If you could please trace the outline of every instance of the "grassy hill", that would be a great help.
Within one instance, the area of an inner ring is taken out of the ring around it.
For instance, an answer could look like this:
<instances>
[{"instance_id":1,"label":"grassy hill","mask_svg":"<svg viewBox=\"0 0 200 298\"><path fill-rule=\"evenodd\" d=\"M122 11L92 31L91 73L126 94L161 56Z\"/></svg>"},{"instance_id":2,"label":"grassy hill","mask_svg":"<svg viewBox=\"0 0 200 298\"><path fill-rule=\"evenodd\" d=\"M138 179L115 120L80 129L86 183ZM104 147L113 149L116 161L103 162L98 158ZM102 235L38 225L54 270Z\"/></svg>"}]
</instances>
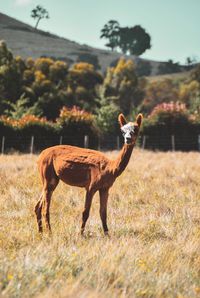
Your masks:
<instances>
[{"instance_id":1,"label":"grassy hill","mask_svg":"<svg viewBox=\"0 0 200 298\"><path fill-rule=\"evenodd\" d=\"M54 34L33 28L33 27L15 19L8 16L4 14L0 13L0 39L5 41L14 54L14 55L18 55L24 58L33 57L34 59L43 56L53 57L57 59L68 61L70 63L76 62L80 54L85 54L94 55L98 57L99 64L101 69L101 71L105 71L107 67L122 56L122 54L118 53L91 47L87 45L78 43L58 36ZM152 75L155 75L160 62L156 61L152 61L148 60L151 64L152 68ZM136 64L141 59L134 56L125 56L134 60Z\"/></svg>"}]
</instances>

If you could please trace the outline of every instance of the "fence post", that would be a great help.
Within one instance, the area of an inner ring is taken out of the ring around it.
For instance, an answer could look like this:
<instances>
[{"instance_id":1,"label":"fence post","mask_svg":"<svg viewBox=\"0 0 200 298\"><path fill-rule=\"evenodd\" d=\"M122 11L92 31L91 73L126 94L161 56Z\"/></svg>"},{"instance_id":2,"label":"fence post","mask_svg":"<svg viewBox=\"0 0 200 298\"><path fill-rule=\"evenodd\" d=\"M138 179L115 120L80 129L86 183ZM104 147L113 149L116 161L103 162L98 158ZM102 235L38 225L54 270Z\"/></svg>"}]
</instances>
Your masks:
<instances>
[{"instance_id":1,"label":"fence post","mask_svg":"<svg viewBox=\"0 0 200 298\"><path fill-rule=\"evenodd\" d=\"M120 148L120 139L118 135L117 137L117 150L121 149Z\"/></svg>"},{"instance_id":2,"label":"fence post","mask_svg":"<svg viewBox=\"0 0 200 298\"><path fill-rule=\"evenodd\" d=\"M5 144L5 136L3 136L2 139L1 152L2 156L4 154Z\"/></svg>"},{"instance_id":3,"label":"fence post","mask_svg":"<svg viewBox=\"0 0 200 298\"><path fill-rule=\"evenodd\" d=\"M89 146L89 137L90 136L86 135L84 137L84 148L88 148Z\"/></svg>"},{"instance_id":4,"label":"fence post","mask_svg":"<svg viewBox=\"0 0 200 298\"><path fill-rule=\"evenodd\" d=\"M145 149L146 141L146 136L144 134L142 142L142 149Z\"/></svg>"},{"instance_id":5,"label":"fence post","mask_svg":"<svg viewBox=\"0 0 200 298\"><path fill-rule=\"evenodd\" d=\"M175 136L173 134L171 137L172 149L172 151L175 151Z\"/></svg>"},{"instance_id":6,"label":"fence post","mask_svg":"<svg viewBox=\"0 0 200 298\"><path fill-rule=\"evenodd\" d=\"M200 152L200 135L198 135L198 149Z\"/></svg>"},{"instance_id":7,"label":"fence post","mask_svg":"<svg viewBox=\"0 0 200 298\"><path fill-rule=\"evenodd\" d=\"M31 141L30 152L31 156L33 154L34 142L34 136L31 136Z\"/></svg>"},{"instance_id":8,"label":"fence post","mask_svg":"<svg viewBox=\"0 0 200 298\"><path fill-rule=\"evenodd\" d=\"M59 144L62 145L63 140L63 136L60 136L60 139Z\"/></svg>"}]
</instances>

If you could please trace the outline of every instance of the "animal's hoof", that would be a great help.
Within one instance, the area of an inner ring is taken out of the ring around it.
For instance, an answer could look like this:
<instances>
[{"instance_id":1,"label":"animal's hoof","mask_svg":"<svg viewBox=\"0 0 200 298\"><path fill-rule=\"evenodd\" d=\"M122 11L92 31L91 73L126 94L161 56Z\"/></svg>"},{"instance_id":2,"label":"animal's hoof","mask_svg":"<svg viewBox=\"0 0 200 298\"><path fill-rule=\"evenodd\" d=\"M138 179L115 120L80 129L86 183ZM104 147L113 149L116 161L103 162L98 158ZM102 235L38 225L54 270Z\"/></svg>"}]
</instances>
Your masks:
<instances>
[{"instance_id":1,"label":"animal's hoof","mask_svg":"<svg viewBox=\"0 0 200 298\"><path fill-rule=\"evenodd\" d=\"M105 231L104 234L106 237L110 238L109 232L107 231Z\"/></svg>"}]
</instances>

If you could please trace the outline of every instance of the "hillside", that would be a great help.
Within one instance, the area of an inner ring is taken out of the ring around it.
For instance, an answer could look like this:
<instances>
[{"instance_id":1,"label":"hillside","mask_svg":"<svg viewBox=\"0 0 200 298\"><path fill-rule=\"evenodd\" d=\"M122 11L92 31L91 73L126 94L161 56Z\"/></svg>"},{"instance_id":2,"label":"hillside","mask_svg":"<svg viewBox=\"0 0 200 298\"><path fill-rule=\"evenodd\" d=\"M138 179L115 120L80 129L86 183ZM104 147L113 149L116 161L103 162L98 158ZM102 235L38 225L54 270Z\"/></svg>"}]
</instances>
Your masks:
<instances>
[{"instance_id":1,"label":"hillside","mask_svg":"<svg viewBox=\"0 0 200 298\"><path fill-rule=\"evenodd\" d=\"M167 79L177 80L178 81L182 80L182 81L187 79L190 75L191 73L190 69L189 71L185 71L177 73L170 74L156 75L152 75L147 78L149 82L155 81L159 81Z\"/></svg>"},{"instance_id":2,"label":"hillside","mask_svg":"<svg viewBox=\"0 0 200 298\"><path fill-rule=\"evenodd\" d=\"M84 44L82 45L78 43L41 30L36 30L31 26L24 23L8 16L4 14L0 13L0 40L4 40L15 55L18 55L24 58L33 57L34 59L43 56L53 57L59 59L67 61L70 63L76 62L79 55L82 54L87 54L94 55L98 57L99 64L101 68L101 71L105 71L109 65L123 55L116 52L112 52L105 50L94 48ZM160 62L154 61L149 61L152 66L152 75L155 75L157 72L157 68ZM127 56L132 59L137 63L138 59L141 59L134 56Z\"/></svg>"}]
</instances>

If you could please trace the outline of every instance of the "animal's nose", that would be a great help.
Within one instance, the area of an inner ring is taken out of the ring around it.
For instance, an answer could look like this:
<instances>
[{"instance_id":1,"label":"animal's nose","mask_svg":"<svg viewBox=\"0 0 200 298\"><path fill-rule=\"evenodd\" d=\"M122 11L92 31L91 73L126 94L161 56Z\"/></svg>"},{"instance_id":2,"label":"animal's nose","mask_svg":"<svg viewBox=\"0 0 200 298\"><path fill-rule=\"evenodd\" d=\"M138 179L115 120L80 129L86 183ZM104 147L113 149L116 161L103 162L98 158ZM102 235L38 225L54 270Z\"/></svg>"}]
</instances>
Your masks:
<instances>
[{"instance_id":1,"label":"animal's nose","mask_svg":"<svg viewBox=\"0 0 200 298\"><path fill-rule=\"evenodd\" d=\"M131 143L131 137L126 137L126 143L129 143L127 144Z\"/></svg>"}]
</instances>

